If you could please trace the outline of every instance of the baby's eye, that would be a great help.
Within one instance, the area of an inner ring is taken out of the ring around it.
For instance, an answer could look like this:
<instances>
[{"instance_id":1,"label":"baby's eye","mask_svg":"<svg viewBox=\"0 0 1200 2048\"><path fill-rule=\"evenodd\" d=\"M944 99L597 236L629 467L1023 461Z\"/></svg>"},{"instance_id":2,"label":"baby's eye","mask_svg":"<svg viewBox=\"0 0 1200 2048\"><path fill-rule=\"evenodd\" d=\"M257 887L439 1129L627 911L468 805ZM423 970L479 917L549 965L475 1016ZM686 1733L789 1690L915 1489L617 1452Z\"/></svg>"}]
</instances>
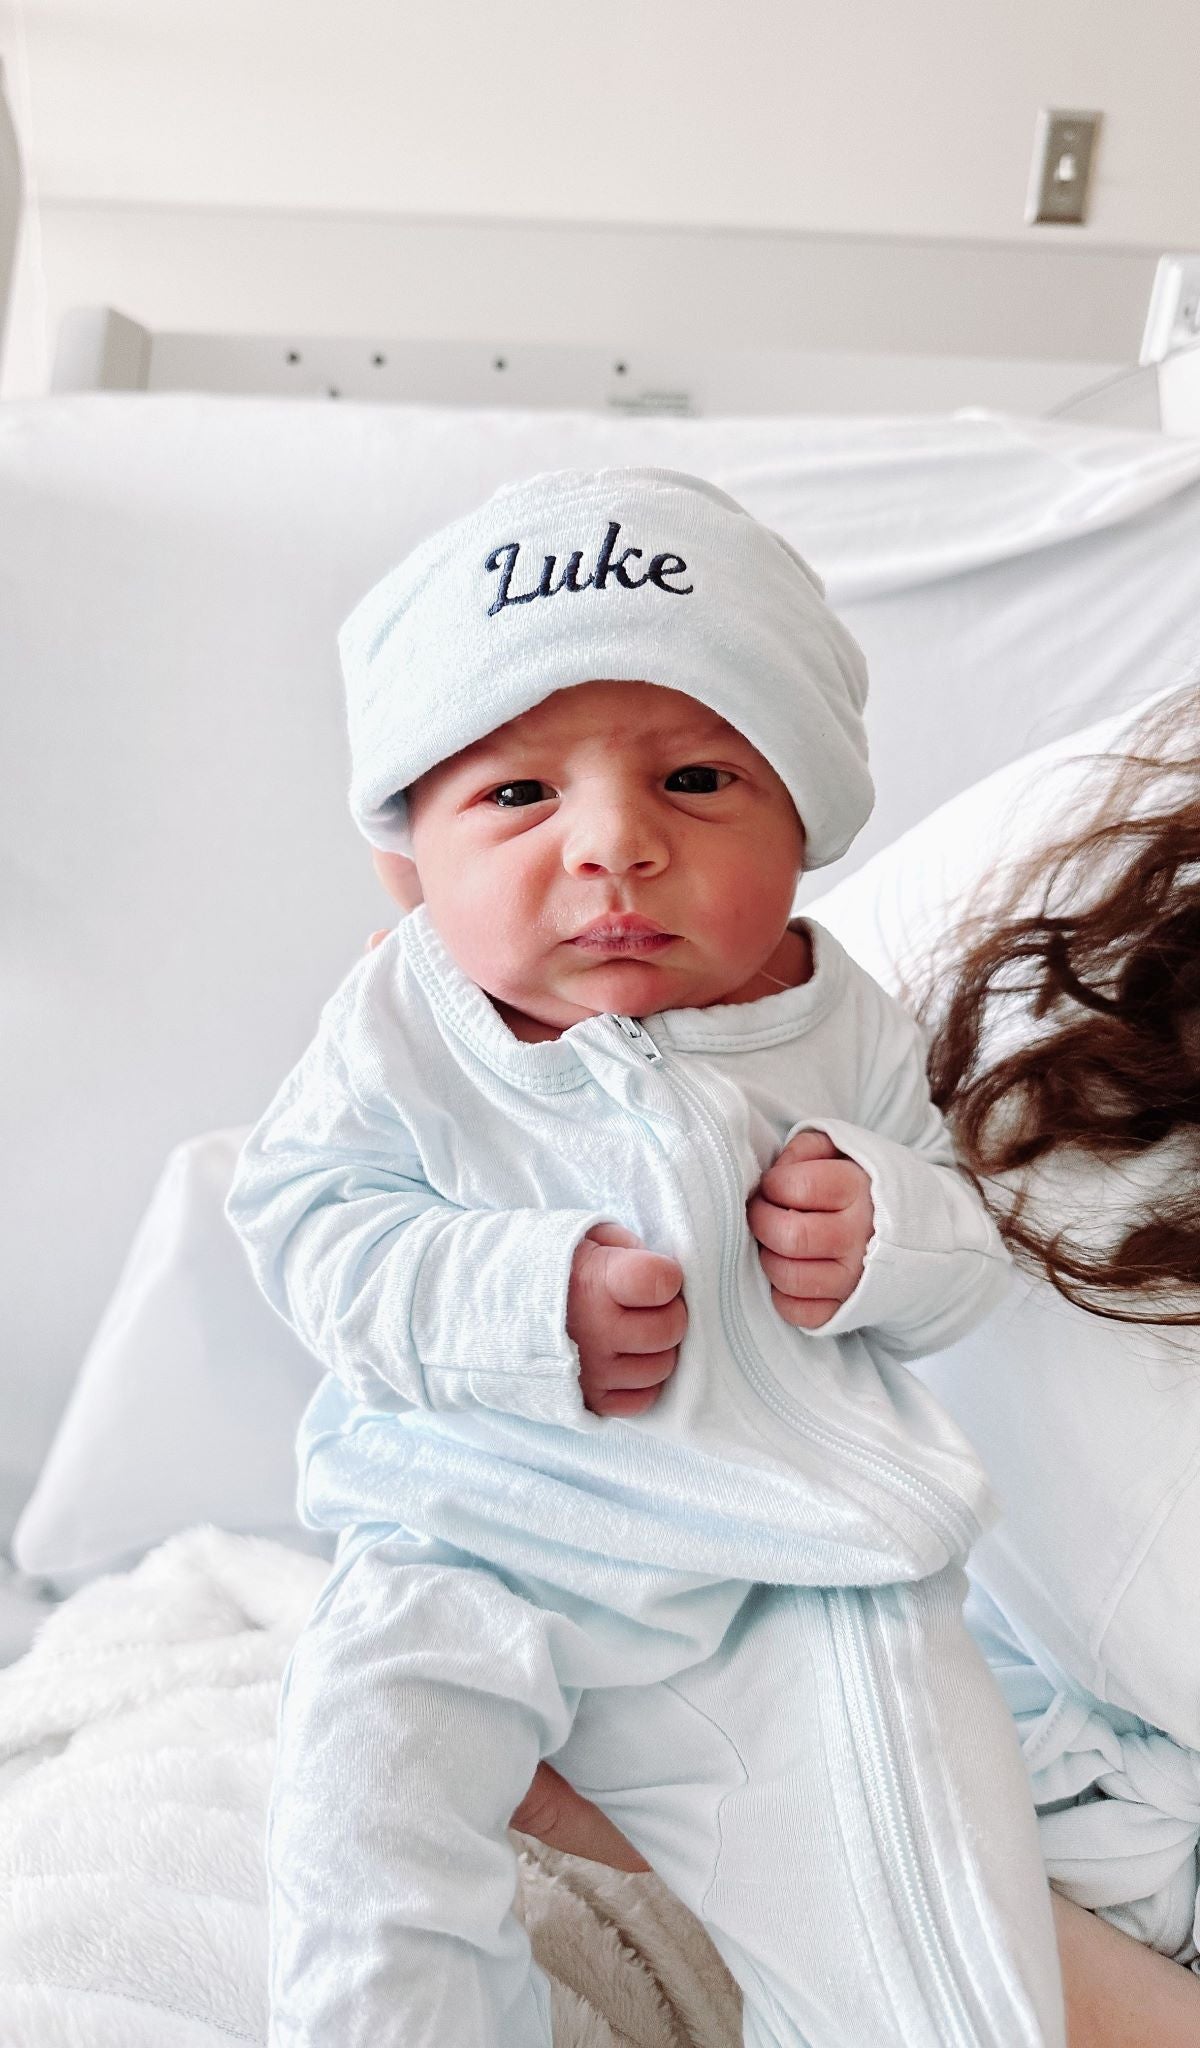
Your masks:
<instances>
[{"instance_id":1,"label":"baby's eye","mask_svg":"<svg viewBox=\"0 0 1200 2048\"><path fill-rule=\"evenodd\" d=\"M690 765L673 772L667 779L667 789L675 788L676 793L699 794L715 793L733 781L734 777L730 772L703 765Z\"/></svg>"},{"instance_id":2,"label":"baby's eye","mask_svg":"<svg viewBox=\"0 0 1200 2048\"><path fill-rule=\"evenodd\" d=\"M538 780L528 779L511 782L498 786L489 792L488 800L501 808L511 808L522 807L542 801L554 794L545 783Z\"/></svg>"}]
</instances>

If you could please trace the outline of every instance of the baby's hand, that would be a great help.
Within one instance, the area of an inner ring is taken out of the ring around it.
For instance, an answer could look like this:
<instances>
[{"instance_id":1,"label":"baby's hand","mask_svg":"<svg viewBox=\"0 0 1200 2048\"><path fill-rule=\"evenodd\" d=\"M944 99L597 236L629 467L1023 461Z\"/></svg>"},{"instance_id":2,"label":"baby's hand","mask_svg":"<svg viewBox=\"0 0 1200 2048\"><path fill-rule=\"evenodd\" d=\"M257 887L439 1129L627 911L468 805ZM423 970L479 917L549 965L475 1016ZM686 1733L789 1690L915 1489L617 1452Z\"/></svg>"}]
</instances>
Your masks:
<instances>
[{"instance_id":1,"label":"baby's hand","mask_svg":"<svg viewBox=\"0 0 1200 2048\"><path fill-rule=\"evenodd\" d=\"M766 1172L746 1208L750 1228L760 1247L760 1259L771 1285L772 1301L785 1322L812 1331L829 1321L858 1284L875 1223L869 1177L861 1167L838 1152L826 1134L808 1130L793 1137Z\"/></svg>"},{"instance_id":2,"label":"baby's hand","mask_svg":"<svg viewBox=\"0 0 1200 2048\"><path fill-rule=\"evenodd\" d=\"M628 1417L640 1414L652 1406L677 1364L677 1351L688 1322L682 1291L683 1271L676 1260L650 1252L630 1230L607 1222L593 1228L575 1250L568 1291L566 1325L580 1355L580 1381L586 1408L599 1415Z\"/></svg>"}]
</instances>

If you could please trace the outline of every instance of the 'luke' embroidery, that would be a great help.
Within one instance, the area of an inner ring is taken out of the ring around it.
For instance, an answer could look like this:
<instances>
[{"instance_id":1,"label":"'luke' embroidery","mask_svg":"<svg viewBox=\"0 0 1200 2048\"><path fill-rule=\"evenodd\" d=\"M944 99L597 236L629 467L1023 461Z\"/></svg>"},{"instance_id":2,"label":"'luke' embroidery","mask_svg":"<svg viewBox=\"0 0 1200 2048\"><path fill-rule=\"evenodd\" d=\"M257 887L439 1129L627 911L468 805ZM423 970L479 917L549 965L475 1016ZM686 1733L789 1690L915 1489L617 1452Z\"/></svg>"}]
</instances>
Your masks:
<instances>
[{"instance_id":1,"label":"'luke' embroidery","mask_svg":"<svg viewBox=\"0 0 1200 2048\"><path fill-rule=\"evenodd\" d=\"M488 609L488 616L494 616L508 605L532 602L535 598L554 596L565 590L576 594L590 587L603 591L609 587L609 577L626 590L632 590L650 583L667 594L689 595L695 585L681 585L669 580L687 573L687 563L675 552L661 552L652 556L643 575L632 574L625 565L632 560L643 560L643 550L627 545L618 556L615 552L621 522L610 521L593 570L580 581L583 550L573 550L556 581L557 556L545 555L536 587L514 593L512 586L522 543L514 541L497 546L486 558L485 569L500 576L498 593Z\"/></svg>"}]
</instances>

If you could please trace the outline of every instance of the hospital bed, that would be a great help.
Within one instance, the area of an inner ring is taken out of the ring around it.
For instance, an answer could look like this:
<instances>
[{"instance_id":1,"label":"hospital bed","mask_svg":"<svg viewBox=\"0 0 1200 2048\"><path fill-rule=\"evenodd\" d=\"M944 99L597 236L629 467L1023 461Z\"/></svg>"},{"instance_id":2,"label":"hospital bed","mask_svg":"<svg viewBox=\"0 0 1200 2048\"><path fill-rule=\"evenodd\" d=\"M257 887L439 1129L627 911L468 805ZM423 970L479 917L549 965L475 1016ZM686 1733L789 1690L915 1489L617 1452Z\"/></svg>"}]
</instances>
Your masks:
<instances>
[{"instance_id":1,"label":"hospital bed","mask_svg":"<svg viewBox=\"0 0 1200 2048\"><path fill-rule=\"evenodd\" d=\"M0 1377L0 1513L12 1560L0 1582L0 1644L15 1658L44 1619L39 1645L0 1685L0 1801L37 1841L57 1843L54 1940L13 1869L0 1942L0 2043L8 2004L22 2015L21 2048L262 2039L257 1839L279 1669L324 1567L294 1516L290 1440L317 1368L256 1297L220 1213L237 1141L308 1039L319 1007L385 912L348 814L335 630L358 596L416 539L512 476L562 465L656 462L709 475L803 548L869 655L877 812L844 863L805 882L802 905L852 881L886 895L905 832L975 783L984 820L995 775L1200 670L1200 437L1110 425L989 410L804 413L786 405L788 364L680 357L637 365L637 390L690 404L609 403L619 355L524 352L499 405L486 342L455 352L388 343L406 392L325 403L283 393L263 340L227 339L224 377L167 377L165 341L102 308L65 336L57 391L0 408L0 897L5 915L4 1330ZM563 2041L605 2043L601 1953L634 1954L648 2047L673 2040L653 2001L663 1995L692 2040L727 2048L736 2013L720 1967L653 1887L540 1859L525 1865L526 1913L564 1983ZM1004 856L976 834L949 869ZM349 373L332 342L319 374L345 394ZM145 1801L146 1828L129 1830L130 1802Z\"/></svg>"}]
</instances>

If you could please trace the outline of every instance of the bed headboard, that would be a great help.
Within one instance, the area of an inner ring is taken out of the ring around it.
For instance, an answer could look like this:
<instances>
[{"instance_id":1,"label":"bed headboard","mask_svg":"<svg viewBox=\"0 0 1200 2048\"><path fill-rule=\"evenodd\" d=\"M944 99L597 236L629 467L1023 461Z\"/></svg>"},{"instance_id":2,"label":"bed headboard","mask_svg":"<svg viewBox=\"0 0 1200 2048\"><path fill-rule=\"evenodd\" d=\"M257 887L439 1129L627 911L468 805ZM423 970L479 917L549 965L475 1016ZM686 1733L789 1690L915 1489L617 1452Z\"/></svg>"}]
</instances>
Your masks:
<instances>
[{"instance_id":1,"label":"bed headboard","mask_svg":"<svg viewBox=\"0 0 1200 2048\"><path fill-rule=\"evenodd\" d=\"M1200 345L1174 350L1161 362L1124 365L1097 376L1097 365L1079 361L851 350L716 349L701 342L634 346L414 338L157 332L110 307L73 310L61 322L53 378L54 391L180 391L519 408L549 408L677 417L947 413L965 407L1068 418L1080 423L1191 435L1200 434Z\"/></svg>"},{"instance_id":2,"label":"bed headboard","mask_svg":"<svg viewBox=\"0 0 1200 2048\"><path fill-rule=\"evenodd\" d=\"M179 391L520 408L547 408L686 417L947 412L963 406L982 406L1035 416L1055 410L1098 382L1108 388L1118 366L1071 358L1039 359L1018 353L990 355L953 350L953 342L906 347L725 348L705 334L624 346L617 332L606 342L514 340L501 330L477 340L368 334L161 332L108 306L69 311L60 324L53 374L53 390ZM1109 423L1154 429L1160 424L1152 379L1118 395L1120 413Z\"/></svg>"},{"instance_id":3,"label":"bed headboard","mask_svg":"<svg viewBox=\"0 0 1200 2048\"><path fill-rule=\"evenodd\" d=\"M110 307L70 311L61 322L52 383L54 391L197 392L275 396L699 417L947 413L966 408L1069 418L1084 424L1200 435L1200 347L1177 351L1161 363L1119 366L1098 376L1095 363L846 350L719 349L691 340L673 346L415 339L410 337L156 332Z\"/></svg>"}]
</instances>

